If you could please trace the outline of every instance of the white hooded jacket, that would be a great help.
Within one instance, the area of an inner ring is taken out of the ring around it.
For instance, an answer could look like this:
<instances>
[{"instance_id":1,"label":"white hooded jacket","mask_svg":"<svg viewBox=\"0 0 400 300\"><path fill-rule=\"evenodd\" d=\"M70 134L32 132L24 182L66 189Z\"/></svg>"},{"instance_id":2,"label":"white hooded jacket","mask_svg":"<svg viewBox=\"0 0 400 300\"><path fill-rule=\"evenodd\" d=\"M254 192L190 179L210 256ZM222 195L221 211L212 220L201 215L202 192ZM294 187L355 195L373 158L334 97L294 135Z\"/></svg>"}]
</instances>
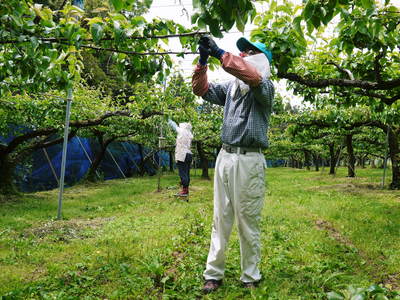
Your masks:
<instances>
[{"instance_id":1,"label":"white hooded jacket","mask_svg":"<svg viewBox=\"0 0 400 300\"><path fill-rule=\"evenodd\" d=\"M187 152L188 153L192 154L191 150L190 150L193 137L192 133L191 131L192 127L190 123L181 123L177 127L176 123L171 120L167 121L171 127L177 132L176 144L175 153L175 160L178 161L184 162L186 157Z\"/></svg>"}]
</instances>

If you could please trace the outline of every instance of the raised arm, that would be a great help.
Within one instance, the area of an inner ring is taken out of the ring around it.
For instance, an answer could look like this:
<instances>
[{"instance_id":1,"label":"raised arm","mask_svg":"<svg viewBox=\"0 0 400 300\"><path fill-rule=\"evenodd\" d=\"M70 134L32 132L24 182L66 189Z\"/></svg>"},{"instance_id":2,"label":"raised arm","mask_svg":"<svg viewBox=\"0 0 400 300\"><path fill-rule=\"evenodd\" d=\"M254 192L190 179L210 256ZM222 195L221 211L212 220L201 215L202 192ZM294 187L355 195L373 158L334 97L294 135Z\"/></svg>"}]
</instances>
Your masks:
<instances>
[{"instance_id":1,"label":"raised arm","mask_svg":"<svg viewBox=\"0 0 400 300\"><path fill-rule=\"evenodd\" d=\"M201 97L205 100L212 103L223 106L225 104L227 89L227 84L214 84L208 82L207 73L207 66L199 63L196 67L192 76L192 89L194 94Z\"/></svg>"},{"instance_id":2,"label":"raised arm","mask_svg":"<svg viewBox=\"0 0 400 300\"><path fill-rule=\"evenodd\" d=\"M244 60L242 57L236 56L228 52L224 52L220 59L222 64L222 68L228 73L236 77L241 80L247 84L251 87L255 87L259 85L262 81L262 77L256 68Z\"/></svg>"},{"instance_id":3,"label":"raised arm","mask_svg":"<svg viewBox=\"0 0 400 300\"><path fill-rule=\"evenodd\" d=\"M197 65L192 76L192 89L194 94L201 97L208 91L209 85L207 75L207 65L205 65L197 64Z\"/></svg>"},{"instance_id":4,"label":"raised arm","mask_svg":"<svg viewBox=\"0 0 400 300\"><path fill-rule=\"evenodd\" d=\"M246 61L243 57L237 56L225 51L218 47L214 40L209 37L204 37L200 42L201 46L208 48L210 55L220 60L223 68L226 72L236 77L248 85L253 93L257 102L261 105L271 107L274 94L274 88L270 79L262 76L255 66Z\"/></svg>"},{"instance_id":5,"label":"raised arm","mask_svg":"<svg viewBox=\"0 0 400 300\"><path fill-rule=\"evenodd\" d=\"M172 120L170 119L168 119L168 124L174 131L178 132L178 127L176 123Z\"/></svg>"}]
</instances>

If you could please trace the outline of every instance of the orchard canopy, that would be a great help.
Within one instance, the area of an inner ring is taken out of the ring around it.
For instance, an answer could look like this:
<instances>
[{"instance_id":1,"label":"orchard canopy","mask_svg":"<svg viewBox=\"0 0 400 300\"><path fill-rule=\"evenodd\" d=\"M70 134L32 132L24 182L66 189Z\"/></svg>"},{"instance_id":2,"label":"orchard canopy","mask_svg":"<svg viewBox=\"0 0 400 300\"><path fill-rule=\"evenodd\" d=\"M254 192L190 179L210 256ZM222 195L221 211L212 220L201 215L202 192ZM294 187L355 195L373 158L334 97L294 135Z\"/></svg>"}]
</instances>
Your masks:
<instances>
[{"instance_id":1,"label":"orchard canopy","mask_svg":"<svg viewBox=\"0 0 400 300\"><path fill-rule=\"evenodd\" d=\"M214 1L192 0L195 11L192 17L193 28L185 28L171 20L154 20L148 23L141 14L151 6L152 0L135 1L131 0L31 1L10 0L1 2L0 42L1 48L1 93L21 91L39 91L51 88L61 89L80 79L83 66L83 52L88 50L111 52L117 69L127 82L137 81L140 72L152 74L165 73L172 63L169 52L165 50L161 41L168 43L168 39L178 36L182 45L182 55L196 52L196 44L199 34L206 31L218 38L235 26L243 33L246 23L251 22L257 26L251 33L252 38L266 43L273 52L276 77L289 79L295 87L305 93L314 88L340 93L361 95L360 100L377 99L377 103L393 104L400 98L399 59L399 7L391 1L362 0L358 1L337 0L292 2L288 1L257 1L241 0L237 1L219 0ZM266 12L258 14L255 6L255 2L265 2L269 7Z\"/></svg>"},{"instance_id":2,"label":"orchard canopy","mask_svg":"<svg viewBox=\"0 0 400 300\"><path fill-rule=\"evenodd\" d=\"M153 0L9 0L0 2L0 135L7 136L11 126L24 125L25 130L13 130L14 139L7 144L0 144L0 185L10 184L15 165L30 151L59 142L59 137L53 137L62 131L62 106L49 100L54 95L61 96L69 88L75 88L78 111L72 112L71 135L77 134L97 137L106 147L108 142L133 136L142 141L152 140L144 132L155 132L154 121L173 116L177 121L189 118L197 119L199 135L213 141L210 147L214 147L218 138L215 131L205 134L207 128L217 128L221 118L212 119L195 115L199 110L188 85L174 65L174 55L193 58L193 63L197 62L197 42L200 36L206 33L219 38L234 28L244 33L246 25L253 24L249 39L264 42L273 54L273 80L287 79L287 87L304 99L308 106L294 113L277 106L275 126L271 131L271 156L295 156L300 148L318 156L328 144L333 147L342 147L346 138L349 152L351 138L372 136L381 141L380 145L367 147L375 155L384 156L386 135L392 167L392 188L400 188L400 117L399 113L400 87L400 11L398 0L331 0L307 1L193 0L192 27L186 27L172 20L156 18L148 22L143 16L152 5ZM168 46L171 39L180 39L181 51L171 51ZM164 92L165 81L172 82L177 91ZM210 68L220 63L211 58ZM261 2L265 10L258 9ZM368 143L360 138L358 143Z\"/></svg>"}]
</instances>

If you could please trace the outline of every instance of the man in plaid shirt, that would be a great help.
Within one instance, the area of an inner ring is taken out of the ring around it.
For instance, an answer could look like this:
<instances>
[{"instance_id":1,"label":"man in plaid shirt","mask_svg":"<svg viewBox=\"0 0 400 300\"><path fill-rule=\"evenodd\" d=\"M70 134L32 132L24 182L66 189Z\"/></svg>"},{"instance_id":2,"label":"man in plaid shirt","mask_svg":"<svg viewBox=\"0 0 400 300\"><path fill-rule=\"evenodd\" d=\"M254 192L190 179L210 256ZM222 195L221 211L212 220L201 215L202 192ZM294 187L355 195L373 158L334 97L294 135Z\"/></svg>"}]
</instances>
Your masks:
<instances>
[{"instance_id":1,"label":"man in plaid shirt","mask_svg":"<svg viewBox=\"0 0 400 300\"><path fill-rule=\"evenodd\" d=\"M225 266L225 252L234 220L237 224L240 241L242 278L240 278L246 288L254 288L260 280L261 276L258 266L260 259L260 223L265 191L265 160L262 150L268 147L267 132L273 103L274 87L270 79L270 64L272 60L272 56L263 43L257 42L253 43L244 38L240 38L236 43L241 52L240 56L236 56L219 48L213 39L204 35L199 42L200 59L192 78L192 87L195 94L212 103L224 106L224 116L221 137L223 145L216 162L214 180L214 215L210 249L204 274L205 282L203 292L208 293L217 289L222 283ZM233 81L219 84L209 83L207 79L207 61L209 55L219 59L225 71L236 77Z\"/></svg>"}]
</instances>

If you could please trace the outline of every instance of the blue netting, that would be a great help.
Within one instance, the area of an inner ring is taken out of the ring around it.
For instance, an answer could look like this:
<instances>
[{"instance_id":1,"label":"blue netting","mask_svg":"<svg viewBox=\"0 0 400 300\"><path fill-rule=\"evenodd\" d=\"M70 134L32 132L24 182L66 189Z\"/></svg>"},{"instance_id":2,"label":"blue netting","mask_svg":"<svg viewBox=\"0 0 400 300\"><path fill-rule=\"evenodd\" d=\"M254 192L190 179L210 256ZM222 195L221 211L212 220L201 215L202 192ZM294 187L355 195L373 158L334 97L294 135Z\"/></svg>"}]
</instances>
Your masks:
<instances>
[{"instance_id":1,"label":"blue netting","mask_svg":"<svg viewBox=\"0 0 400 300\"><path fill-rule=\"evenodd\" d=\"M267 167L281 167L285 165L286 161L287 160L280 159L276 159L278 160L266 160L267 164Z\"/></svg>"},{"instance_id":2,"label":"blue netting","mask_svg":"<svg viewBox=\"0 0 400 300\"><path fill-rule=\"evenodd\" d=\"M22 192L29 192L52 189L58 187L58 180L60 176L62 153L62 144L58 144L35 152L22 164L17 166L16 184ZM139 145L127 142L116 142L109 145L107 152L98 170L98 174L106 180L120 178L129 177L139 173L141 161L141 155L139 149ZM66 186L70 186L82 179L89 169L95 154L99 149L97 141L93 139L74 137L68 143L67 156L65 174L65 182ZM155 176L159 161L159 152L155 152L143 146L143 156L150 154L150 158L144 166L145 173ZM169 154L165 151L161 151L161 164L164 168L169 166ZM9 142L12 137L0 137L0 142L5 143Z\"/></svg>"},{"instance_id":3,"label":"blue netting","mask_svg":"<svg viewBox=\"0 0 400 300\"><path fill-rule=\"evenodd\" d=\"M159 162L163 168L169 168L169 161L170 157L168 151L154 151L150 148L142 147L143 157L141 157L140 146L136 144L128 142L116 142L109 145L107 152L98 170L98 175L106 180L133 176L140 172L140 166L142 159L147 158L144 168L145 173L155 176ZM58 180L60 176L62 153L62 142L60 144L36 151L23 163L16 167L16 183L20 190L24 192L29 192L53 189L58 187ZM66 163L65 180L66 186L70 186L82 179L89 169L95 154L100 148L98 142L94 139L74 137L68 143L67 159ZM0 143L6 144L10 142L17 131L22 132L27 132L27 129L20 127L14 127L9 136L5 137L0 136ZM286 160L267 160L268 167L284 166ZM209 168L215 167L215 161L209 161ZM196 159L196 166L200 167L200 161Z\"/></svg>"}]
</instances>

